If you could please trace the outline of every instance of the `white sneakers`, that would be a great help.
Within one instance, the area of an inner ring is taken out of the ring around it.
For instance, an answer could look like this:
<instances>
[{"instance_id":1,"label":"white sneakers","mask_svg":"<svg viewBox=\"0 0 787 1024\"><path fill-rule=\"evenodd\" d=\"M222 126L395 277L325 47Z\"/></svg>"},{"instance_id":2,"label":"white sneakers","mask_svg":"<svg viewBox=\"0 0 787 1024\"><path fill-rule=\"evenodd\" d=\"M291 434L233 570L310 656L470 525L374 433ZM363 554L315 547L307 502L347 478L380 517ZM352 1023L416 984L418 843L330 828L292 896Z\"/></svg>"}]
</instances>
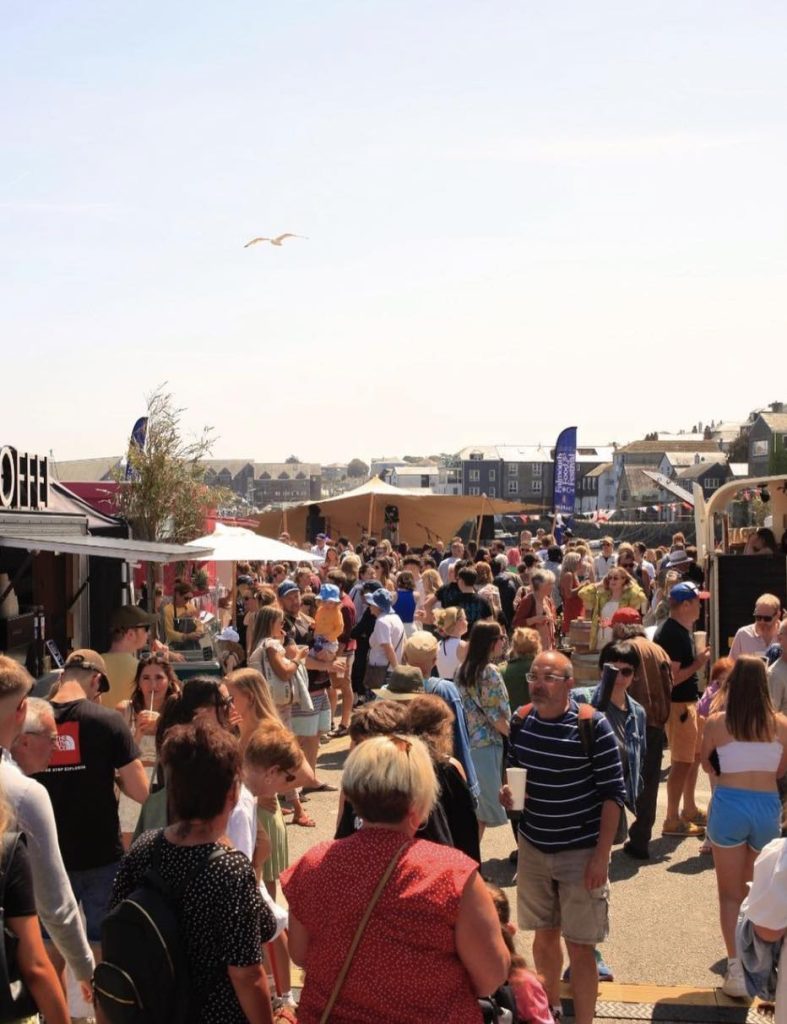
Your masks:
<instances>
[{"instance_id":1,"label":"white sneakers","mask_svg":"<svg viewBox=\"0 0 787 1024\"><path fill-rule=\"evenodd\" d=\"M738 958L728 958L727 969L722 987L722 991L727 995L734 998L748 998L748 993L746 987L743 970L742 966Z\"/></svg>"}]
</instances>

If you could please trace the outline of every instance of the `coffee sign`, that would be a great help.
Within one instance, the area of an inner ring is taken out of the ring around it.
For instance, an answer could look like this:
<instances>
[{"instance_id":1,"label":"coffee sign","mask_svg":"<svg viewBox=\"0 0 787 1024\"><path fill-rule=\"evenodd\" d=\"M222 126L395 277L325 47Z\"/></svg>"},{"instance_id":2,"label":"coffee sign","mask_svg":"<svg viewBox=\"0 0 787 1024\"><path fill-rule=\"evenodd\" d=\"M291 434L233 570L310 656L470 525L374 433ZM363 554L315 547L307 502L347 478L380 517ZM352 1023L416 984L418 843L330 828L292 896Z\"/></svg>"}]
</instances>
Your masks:
<instances>
[{"instance_id":1,"label":"coffee sign","mask_svg":"<svg viewBox=\"0 0 787 1024\"><path fill-rule=\"evenodd\" d=\"M0 451L0 509L23 510L35 510L48 507L49 484L48 458L20 451L10 446L1 446Z\"/></svg>"}]
</instances>

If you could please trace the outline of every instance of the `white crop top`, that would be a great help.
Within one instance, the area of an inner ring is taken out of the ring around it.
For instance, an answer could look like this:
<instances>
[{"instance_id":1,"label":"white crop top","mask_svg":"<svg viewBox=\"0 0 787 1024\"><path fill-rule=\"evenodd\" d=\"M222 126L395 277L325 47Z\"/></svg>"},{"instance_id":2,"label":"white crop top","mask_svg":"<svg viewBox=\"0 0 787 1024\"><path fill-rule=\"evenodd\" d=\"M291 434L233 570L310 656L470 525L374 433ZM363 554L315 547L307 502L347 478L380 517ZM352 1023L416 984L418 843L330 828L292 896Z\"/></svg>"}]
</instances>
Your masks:
<instances>
[{"instance_id":1,"label":"white crop top","mask_svg":"<svg viewBox=\"0 0 787 1024\"><path fill-rule=\"evenodd\" d=\"M777 739L769 742L753 741L740 741L734 740L716 748L722 773L728 774L751 771L777 772L783 751L782 745Z\"/></svg>"}]
</instances>

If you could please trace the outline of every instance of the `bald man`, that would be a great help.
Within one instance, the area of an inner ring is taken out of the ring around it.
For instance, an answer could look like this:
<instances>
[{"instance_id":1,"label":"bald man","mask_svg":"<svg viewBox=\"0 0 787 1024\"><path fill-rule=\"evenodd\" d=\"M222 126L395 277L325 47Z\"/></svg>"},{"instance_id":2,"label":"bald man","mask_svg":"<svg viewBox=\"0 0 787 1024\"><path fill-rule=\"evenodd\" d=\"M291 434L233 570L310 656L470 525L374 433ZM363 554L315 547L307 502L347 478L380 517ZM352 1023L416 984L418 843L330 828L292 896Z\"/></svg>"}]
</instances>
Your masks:
<instances>
[{"instance_id":1,"label":"bald man","mask_svg":"<svg viewBox=\"0 0 787 1024\"><path fill-rule=\"evenodd\" d=\"M537 971L543 975L551 1006L560 1007L561 935L565 941L571 966L571 986L577 1024L592 1024L599 986L594 947L608 935L608 867L612 843L619 823L625 795L622 767L615 735L604 715L592 710L582 711L569 695L573 684L572 664L564 655L551 651L537 655L527 675L533 709L519 722L514 718L510 735L509 766L527 769L525 802L519 828L518 880L518 919L520 928L535 931L533 954ZM510 792L504 785L500 801L510 808Z\"/></svg>"}]
</instances>

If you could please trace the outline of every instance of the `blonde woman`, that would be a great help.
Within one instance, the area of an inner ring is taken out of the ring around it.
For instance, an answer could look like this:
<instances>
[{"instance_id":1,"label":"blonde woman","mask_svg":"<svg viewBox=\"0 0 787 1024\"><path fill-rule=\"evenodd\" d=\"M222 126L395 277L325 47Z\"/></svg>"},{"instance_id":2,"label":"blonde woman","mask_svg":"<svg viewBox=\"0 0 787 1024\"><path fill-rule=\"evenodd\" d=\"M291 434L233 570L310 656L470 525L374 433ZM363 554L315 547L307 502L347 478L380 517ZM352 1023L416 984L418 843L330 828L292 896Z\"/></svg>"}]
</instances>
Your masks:
<instances>
[{"instance_id":1,"label":"blonde woman","mask_svg":"<svg viewBox=\"0 0 787 1024\"><path fill-rule=\"evenodd\" d=\"M270 689L264 676L256 669L249 667L231 672L224 680L239 721L241 751L245 750L251 738L261 723L270 721L285 726L280 712L273 700ZM277 801L270 801L265 805L258 803L258 823L265 830L271 839L272 855L281 856L287 845L282 811ZM289 792L289 799L292 805L294 824L304 827L315 827L315 821L305 812L296 788Z\"/></svg>"},{"instance_id":2,"label":"blonde woman","mask_svg":"<svg viewBox=\"0 0 787 1024\"><path fill-rule=\"evenodd\" d=\"M477 593L482 597L486 599L493 611L495 618L498 618L502 612L499 589L494 585L492 570L489 564L483 561L477 561L474 566L477 577Z\"/></svg>"},{"instance_id":3,"label":"blonde woman","mask_svg":"<svg viewBox=\"0 0 787 1024\"><path fill-rule=\"evenodd\" d=\"M439 787L429 752L418 737L397 735L372 737L359 744L346 759L341 788L364 825L351 837L315 845L281 877L290 912L289 940L292 959L305 968L305 981L297 1015L302 1024L318 1024L332 996L336 996L331 1021L385 1020L397 1024L418 1019L419 1024L471 1024L481 1019L477 997L495 990L507 977L509 959L491 898L479 875L477 863L459 850L415 838L416 831L436 805ZM336 981L366 910L371 910L368 925L343 984L337 988ZM420 924L418 942L401 941L415 921ZM396 970L380 970L380 964L396 961Z\"/></svg>"},{"instance_id":4,"label":"blonde woman","mask_svg":"<svg viewBox=\"0 0 787 1024\"><path fill-rule=\"evenodd\" d=\"M435 623L434 611L431 606L432 602L427 603L427 598L435 595L442 585L442 581L437 570L429 568L423 571L421 575L421 581L423 585L423 594L421 600L420 606L416 614L422 625L429 627L434 627ZM434 628L430 631L434 632Z\"/></svg>"},{"instance_id":5,"label":"blonde woman","mask_svg":"<svg viewBox=\"0 0 787 1024\"><path fill-rule=\"evenodd\" d=\"M559 588L563 612L562 633L567 636L571 622L575 619L581 618L584 612L584 604L579 596L579 590L583 584L580 578L582 555L575 551L565 554L562 564Z\"/></svg>"},{"instance_id":6,"label":"blonde woman","mask_svg":"<svg viewBox=\"0 0 787 1024\"><path fill-rule=\"evenodd\" d=\"M555 581L555 576L551 571L539 569L531 574L531 593L525 596L517 607L512 624L514 628L526 626L536 629L541 639L542 649L546 651L553 649L555 644L556 611L551 596Z\"/></svg>"},{"instance_id":7,"label":"blonde woman","mask_svg":"<svg viewBox=\"0 0 787 1024\"><path fill-rule=\"evenodd\" d=\"M647 603L644 593L629 572L618 565L611 567L599 584L587 584L579 590L578 595L591 619L590 649L600 651L612 638L611 618L620 607L630 607L642 612L646 609Z\"/></svg>"},{"instance_id":8,"label":"blonde woman","mask_svg":"<svg viewBox=\"0 0 787 1024\"><path fill-rule=\"evenodd\" d=\"M464 660L467 650L467 642L461 639L468 632L468 621L464 610L459 607L452 607L445 609L437 609L433 615L437 629L439 643L436 663L438 674L441 679L453 680L459 666Z\"/></svg>"}]
</instances>

